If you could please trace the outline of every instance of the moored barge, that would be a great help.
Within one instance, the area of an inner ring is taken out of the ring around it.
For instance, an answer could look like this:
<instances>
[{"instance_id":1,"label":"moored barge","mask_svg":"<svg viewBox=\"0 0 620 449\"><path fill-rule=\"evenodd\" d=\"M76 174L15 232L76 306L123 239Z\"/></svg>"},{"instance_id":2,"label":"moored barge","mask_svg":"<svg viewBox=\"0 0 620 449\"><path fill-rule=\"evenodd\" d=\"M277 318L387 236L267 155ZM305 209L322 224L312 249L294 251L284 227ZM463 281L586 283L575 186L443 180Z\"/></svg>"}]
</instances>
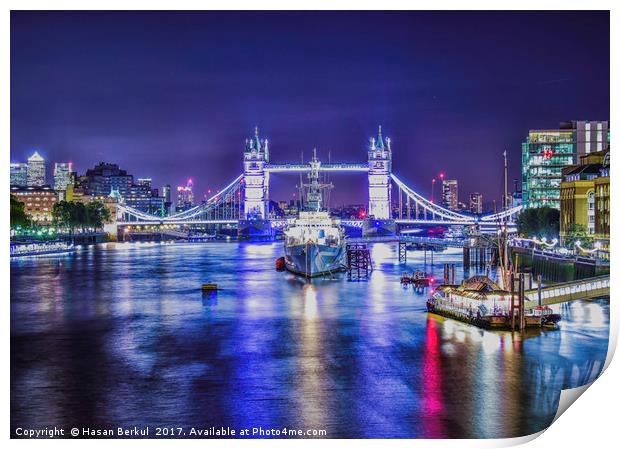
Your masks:
<instances>
[{"instance_id":1,"label":"moored barge","mask_svg":"<svg viewBox=\"0 0 620 449\"><path fill-rule=\"evenodd\" d=\"M511 312L519 314L511 305L514 293L501 289L499 285L486 276L475 276L466 280L460 285L442 285L433 290L426 304L428 313L433 313L451 318L481 327L491 329L512 329L513 323ZM561 318L559 314L554 313L550 307L544 306L538 306L532 309L524 310L523 324L527 328L556 327Z\"/></svg>"}]
</instances>

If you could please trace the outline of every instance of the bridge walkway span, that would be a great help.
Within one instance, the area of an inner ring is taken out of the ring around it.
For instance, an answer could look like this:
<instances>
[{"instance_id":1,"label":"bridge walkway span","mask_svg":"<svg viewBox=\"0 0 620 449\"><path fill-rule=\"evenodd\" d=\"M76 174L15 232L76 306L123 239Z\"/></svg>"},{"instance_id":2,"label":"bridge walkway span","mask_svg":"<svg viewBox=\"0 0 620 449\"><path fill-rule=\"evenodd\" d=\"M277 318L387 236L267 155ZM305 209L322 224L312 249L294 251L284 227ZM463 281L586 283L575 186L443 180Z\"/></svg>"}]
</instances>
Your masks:
<instances>
[{"instance_id":1,"label":"bridge walkway span","mask_svg":"<svg viewBox=\"0 0 620 449\"><path fill-rule=\"evenodd\" d=\"M603 275L594 277L551 285L541 288L541 301L542 305L552 305L575 300L600 298L610 296L610 275ZM533 308L538 305L538 289L525 290L525 295L528 300L525 303L525 309Z\"/></svg>"}]
</instances>

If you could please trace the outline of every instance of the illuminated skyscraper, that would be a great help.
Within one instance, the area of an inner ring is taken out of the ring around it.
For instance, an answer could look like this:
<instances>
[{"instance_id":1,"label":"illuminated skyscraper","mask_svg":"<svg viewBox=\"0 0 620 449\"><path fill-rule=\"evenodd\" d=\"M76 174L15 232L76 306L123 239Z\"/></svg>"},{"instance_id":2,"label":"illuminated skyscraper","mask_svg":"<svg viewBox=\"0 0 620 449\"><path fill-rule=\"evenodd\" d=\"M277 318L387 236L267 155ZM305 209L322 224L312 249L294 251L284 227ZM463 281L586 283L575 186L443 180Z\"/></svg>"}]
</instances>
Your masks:
<instances>
[{"instance_id":1,"label":"illuminated skyscraper","mask_svg":"<svg viewBox=\"0 0 620 449\"><path fill-rule=\"evenodd\" d=\"M117 191L120 195L124 197L133 184L133 176L129 174L124 170L121 170L117 164L101 162L92 169L87 170L83 182L88 194L94 196L108 196L113 191Z\"/></svg>"},{"instance_id":2,"label":"illuminated skyscraper","mask_svg":"<svg viewBox=\"0 0 620 449\"><path fill-rule=\"evenodd\" d=\"M576 165L580 156L594 152L603 151L609 149L609 121L572 121L561 123L558 129L530 130L526 141L522 143L522 198L523 204L526 208L547 206L560 209L560 184L562 180L562 169L567 166Z\"/></svg>"},{"instance_id":3,"label":"illuminated skyscraper","mask_svg":"<svg viewBox=\"0 0 620 449\"><path fill-rule=\"evenodd\" d=\"M170 215L172 202L171 199L171 186L168 184L162 187L162 196L164 200L164 211L165 215Z\"/></svg>"},{"instance_id":4,"label":"illuminated skyscraper","mask_svg":"<svg viewBox=\"0 0 620 449\"><path fill-rule=\"evenodd\" d=\"M482 204L482 194L475 192L470 195L470 202L469 209L470 207L470 212L478 214L481 214L483 209Z\"/></svg>"},{"instance_id":5,"label":"illuminated skyscraper","mask_svg":"<svg viewBox=\"0 0 620 449\"><path fill-rule=\"evenodd\" d=\"M443 206L449 209L454 210L458 210L458 181L453 179L444 179L442 183L442 202Z\"/></svg>"},{"instance_id":6,"label":"illuminated skyscraper","mask_svg":"<svg viewBox=\"0 0 620 449\"><path fill-rule=\"evenodd\" d=\"M42 186L46 184L46 172L45 161L41 155L36 151L32 155L29 159L28 157L27 170L27 186Z\"/></svg>"},{"instance_id":7,"label":"illuminated skyscraper","mask_svg":"<svg viewBox=\"0 0 620 449\"><path fill-rule=\"evenodd\" d=\"M65 192L70 184L72 184L72 163L58 163L58 162L54 164L54 189L58 192Z\"/></svg>"},{"instance_id":8,"label":"illuminated skyscraper","mask_svg":"<svg viewBox=\"0 0 620 449\"><path fill-rule=\"evenodd\" d=\"M189 178L186 185L177 187L177 199L176 210L177 212L186 210L191 208L194 206L193 183L192 178Z\"/></svg>"},{"instance_id":9,"label":"illuminated skyscraper","mask_svg":"<svg viewBox=\"0 0 620 449\"><path fill-rule=\"evenodd\" d=\"M10 184L14 186L27 186L27 163L10 163Z\"/></svg>"}]
</instances>

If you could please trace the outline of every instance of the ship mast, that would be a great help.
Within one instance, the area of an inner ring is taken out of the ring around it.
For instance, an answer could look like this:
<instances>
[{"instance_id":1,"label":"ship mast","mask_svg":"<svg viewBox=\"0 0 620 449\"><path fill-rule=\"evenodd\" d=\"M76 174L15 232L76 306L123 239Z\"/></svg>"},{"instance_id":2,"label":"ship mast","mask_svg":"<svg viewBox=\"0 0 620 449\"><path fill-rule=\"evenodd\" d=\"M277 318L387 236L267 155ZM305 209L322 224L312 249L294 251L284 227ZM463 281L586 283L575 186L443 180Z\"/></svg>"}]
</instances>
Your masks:
<instances>
[{"instance_id":1,"label":"ship mast","mask_svg":"<svg viewBox=\"0 0 620 449\"><path fill-rule=\"evenodd\" d=\"M308 175L308 184L301 184L305 191L306 205L307 205L306 209L310 211L321 211L322 209L323 191L334 187L332 183L321 183L319 174L321 165L320 161L316 155L316 147L313 151L313 156L309 163L310 165L310 171Z\"/></svg>"}]
</instances>

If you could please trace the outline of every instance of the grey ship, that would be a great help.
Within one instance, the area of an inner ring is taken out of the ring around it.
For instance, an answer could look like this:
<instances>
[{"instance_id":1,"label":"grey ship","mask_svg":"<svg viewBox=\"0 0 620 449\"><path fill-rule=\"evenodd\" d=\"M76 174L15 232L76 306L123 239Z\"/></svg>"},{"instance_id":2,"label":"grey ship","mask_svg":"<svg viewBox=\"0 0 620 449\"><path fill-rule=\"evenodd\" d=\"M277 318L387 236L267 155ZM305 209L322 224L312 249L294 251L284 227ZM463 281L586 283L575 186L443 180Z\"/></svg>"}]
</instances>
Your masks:
<instances>
[{"instance_id":1,"label":"grey ship","mask_svg":"<svg viewBox=\"0 0 620 449\"><path fill-rule=\"evenodd\" d=\"M300 212L298 218L289 219L284 231L285 237L285 266L288 271L309 278L334 273L345 269L346 244L344 231L340 224L339 220L332 218L327 210L323 210L322 205L323 196L322 191L333 186L329 184L323 184L319 182L320 161L316 158L316 149L310 163L311 168L308 178L310 183L301 185L305 189L306 205L305 210Z\"/></svg>"}]
</instances>

